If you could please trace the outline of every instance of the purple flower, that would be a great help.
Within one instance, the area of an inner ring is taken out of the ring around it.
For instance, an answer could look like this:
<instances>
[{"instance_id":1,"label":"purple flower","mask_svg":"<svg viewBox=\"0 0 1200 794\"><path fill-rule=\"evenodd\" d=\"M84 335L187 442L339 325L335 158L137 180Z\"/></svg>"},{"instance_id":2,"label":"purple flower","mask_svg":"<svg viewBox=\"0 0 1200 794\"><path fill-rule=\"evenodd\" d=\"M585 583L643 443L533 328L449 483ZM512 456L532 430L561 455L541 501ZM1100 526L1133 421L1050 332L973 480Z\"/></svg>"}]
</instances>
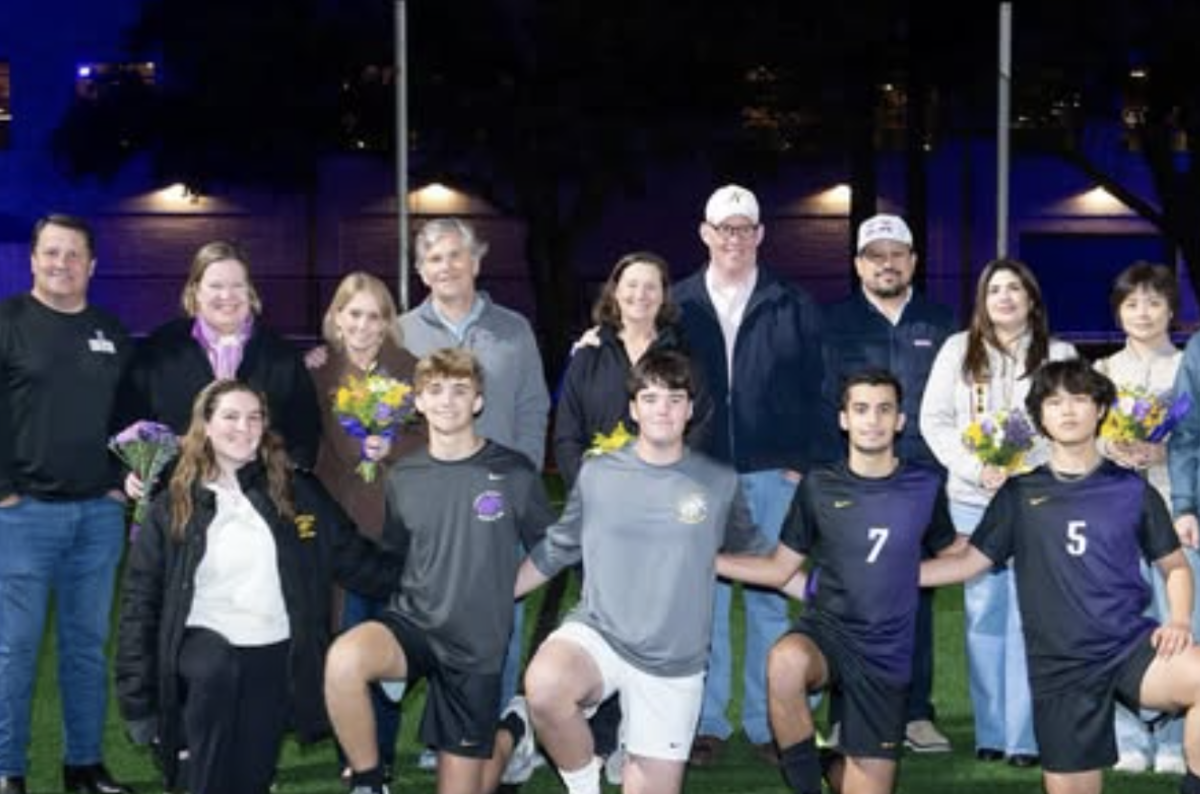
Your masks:
<instances>
[{"instance_id":1,"label":"purple flower","mask_svg":"<svg viewBox=\"0 0 1200 794\"><path fill-rule=\"evenodd\" d=\"M1161 424L1150 433L1146 440L1151 443L1157 443L1163 441L1166 437L1190 410L1192 406L1192 401L1188 392L1181 392L1174 400Z\"/></svg>"},{"instance_id":2,"label":"purple flower","mask_svg":"<svg viewBox=\"0 0 1200 794\"><path fill-rule=\"evenodd\" d=\"M1032 446L1033 434L1032 428L1023 413L1016 411L1012 411L1005 417L1004 424L1005 445L1017 450L1024 450Z\"/></svg>"}]
</instances>

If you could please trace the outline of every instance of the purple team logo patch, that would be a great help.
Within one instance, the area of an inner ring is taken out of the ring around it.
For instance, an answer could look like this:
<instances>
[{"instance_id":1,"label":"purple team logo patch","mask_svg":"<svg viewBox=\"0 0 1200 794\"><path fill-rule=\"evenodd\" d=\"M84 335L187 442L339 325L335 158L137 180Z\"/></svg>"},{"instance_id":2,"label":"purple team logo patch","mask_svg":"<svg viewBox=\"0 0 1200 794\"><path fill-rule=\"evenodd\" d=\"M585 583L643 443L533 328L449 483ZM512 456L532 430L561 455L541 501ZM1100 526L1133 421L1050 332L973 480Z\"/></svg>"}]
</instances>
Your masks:
<instances>
[{"instance_id":1,"label":"purple team logo patch","mask_svg":"<svg viewBox=\"0 0 1200 794\"><path fill-rule=\"evenodd\" d=\"M504 517L505 513L504 497L501 492L488 490L482 493L475 498L473 505L478 519L487 522L494 522Z\"/></svg>"}]
</instances>

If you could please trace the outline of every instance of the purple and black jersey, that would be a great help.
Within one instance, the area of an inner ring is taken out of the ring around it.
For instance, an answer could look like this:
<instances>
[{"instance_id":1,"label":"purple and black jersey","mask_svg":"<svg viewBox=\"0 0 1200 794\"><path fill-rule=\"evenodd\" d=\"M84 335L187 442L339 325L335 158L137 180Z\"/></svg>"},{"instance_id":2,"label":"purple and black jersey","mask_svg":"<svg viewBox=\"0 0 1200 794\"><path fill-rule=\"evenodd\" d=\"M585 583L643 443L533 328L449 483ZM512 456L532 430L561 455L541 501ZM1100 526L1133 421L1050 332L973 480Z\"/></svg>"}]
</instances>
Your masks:
<instances>
[{"instance_id":1,"label":"purple and black jersey","mask_svg":"<svg viewBox=\"0 0 1200 794\"><path fill-rule=\"evenodd\" d=\"M989 558L1000 564L1012 558L1026 641L1031 683L1036 695L1052 694L1110 670L1153 631L1157 624L1143 614L1152 595L1138 565L1142 556L1152 563L1180 547L1162 496L1139 475L1106 461L1097 470L1082 478L1066 479L1044 466L1025 476L1011 478L995 496L970 542Z\"/></svg>"},{"instance_id":2,"label":"purple and black jersey","mask_svg":"<svg viewBox=\"0 0 1200 794\"><path fill-rule=\"evenodd\" d=\"M819 578L809 606L812 617L839 631L870 667L885 679L904 686L910 681L920 564L924 552L937 553L956 539L946 500L944 476L940 471L919 464L902 463L892 475L882 478L866 478L853 474L844 462L814 470L803 479L781 531L781 543L811 559L811 575Z\"/></svg>"}]
</instances>

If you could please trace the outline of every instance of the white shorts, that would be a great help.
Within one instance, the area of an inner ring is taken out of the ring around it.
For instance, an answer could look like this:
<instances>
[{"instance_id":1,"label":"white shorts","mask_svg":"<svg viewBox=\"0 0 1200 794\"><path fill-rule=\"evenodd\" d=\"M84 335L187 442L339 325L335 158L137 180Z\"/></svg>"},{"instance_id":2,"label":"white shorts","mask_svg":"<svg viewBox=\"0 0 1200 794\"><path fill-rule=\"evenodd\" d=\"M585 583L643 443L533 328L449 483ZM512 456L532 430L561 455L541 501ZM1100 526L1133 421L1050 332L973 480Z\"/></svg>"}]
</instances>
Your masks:
<instances>
[{"instance_id":1,"label":"white shorts","mask_svg":"<svg viewBox=\"0 0 1200 794\"><path fill-rule=\"evenodd\" d=\"M687 761L702 705L704 686L704 672L678 677L656 676L640 670L617 654L601 634L585 624L575 621L568 621L550 635L549 639L562 639L576 644L593 660L600 672L603 683L603 700L619 692L622 715L621 743L629 754L648 758L672 761ZM588 716L595 711L593 706L588 712Z\"/></svg>"}]
</instances>

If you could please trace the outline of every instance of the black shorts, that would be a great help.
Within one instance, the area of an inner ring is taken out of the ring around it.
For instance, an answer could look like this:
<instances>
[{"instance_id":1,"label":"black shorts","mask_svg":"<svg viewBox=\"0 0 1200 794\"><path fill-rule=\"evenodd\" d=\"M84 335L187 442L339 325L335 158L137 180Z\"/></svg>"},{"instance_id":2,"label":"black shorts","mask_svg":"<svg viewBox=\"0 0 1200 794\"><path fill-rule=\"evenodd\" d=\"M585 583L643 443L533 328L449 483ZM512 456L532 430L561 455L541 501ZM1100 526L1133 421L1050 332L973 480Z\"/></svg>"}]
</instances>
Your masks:
<instances>
[{"instance_id":1,"label":"black shorts","mask_svg":"<svg viewBox=\"0 0 1200 794\"><path fill-rule=\"evenodd\" d=\"M1139 708L1141 683L1156 654L1147 637L1139 641L1118 664L1104 674L1078 686L1041 695L1035 690L1033 694L1033 717L1035 734L1043 768L1048 772L1068 773L1094 770L1112 766L1118 759L1114 728L1114 704L1118 700L1135 711Z\"/></svg>"},{"instance_id":2,"label":"black shorts","mask_svg":"<svg viewBox=\"0 0 1200 794\"><path fill-rule=\"evenodd\" d=\"M437 658L427 640L425 633L391 610L384 610L378 619L393 633L404 652L408 668L407 681L409 685L423 678L428 682L426 701L418 736L426 746L455 755L474 758L491 758L501 698L501 675L469 672L448 667Z\"/></svg>"},{"instance_id":3,"label":"black shorts","mask_svg":"<svg viewBox=\"0 0 1200 794\"><path fill-rule=\"evenodd\" d=\"M892 760L898 759L903 748L909 687L886 680L865 664L859 652L837 632L822 622L801 617L790 630L812 640L824 656L829 673L828 687L832 698L839 702L840 712L839 751L846 756Z\"/></svg>"}]
</instances>

